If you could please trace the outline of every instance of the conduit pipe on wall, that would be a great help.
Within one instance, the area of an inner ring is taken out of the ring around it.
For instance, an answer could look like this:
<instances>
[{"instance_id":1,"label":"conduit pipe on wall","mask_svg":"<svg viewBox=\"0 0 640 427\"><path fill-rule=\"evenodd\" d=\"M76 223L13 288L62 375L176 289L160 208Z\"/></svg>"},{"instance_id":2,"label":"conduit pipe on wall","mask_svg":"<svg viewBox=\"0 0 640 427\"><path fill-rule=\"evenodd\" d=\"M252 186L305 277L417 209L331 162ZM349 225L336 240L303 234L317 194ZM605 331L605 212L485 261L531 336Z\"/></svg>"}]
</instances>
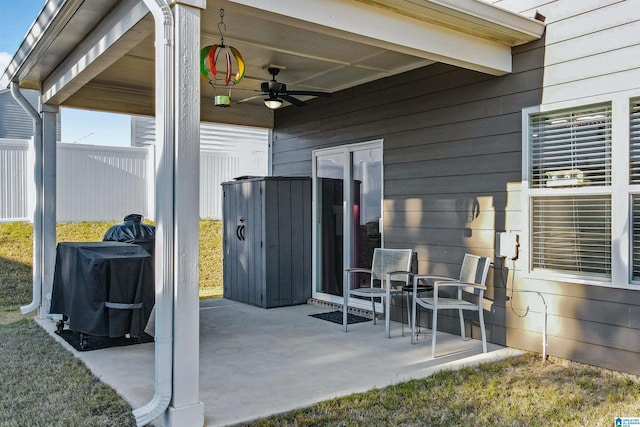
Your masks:
<instances>
[{"instance_id":1,"label":"conduit pipe on wall","mask_svg":"<svg viewBox=\"0 0 640 427\"><path fill-rule=\"evenodd\" d=\"M156 283L155 287L156 299L155 309L156 313L155 324L155 391L153 399L145 405L132 411L138 426L145 426L165 413L171 401L172 396L173 360L173 287L174 206L174 145L173 80L173 41L174 21L171 9L167 0L144 0L145 4L152 14L155 22L155 37L156 61L155 66L156 96L156 135L158 152L156 163L156 187L163 190L160 198L156 192Z\"/></svg>"},{"instance_id":2,"label":"conduit pipe on wall","mask_svg":"<svg viewBox=\"0 0 640 427\"><path fill-rule=\"evenodd\" d=\"M34 176L36 193L36 197L33 216L33 267L32 300L30 304L20 307L21 313L26 314L38 309L41 305L42 299L43 261L43 166L43 139L42 132L43 126L41 117L37 111L27 100L22 93L17 82L13 81L11 84L11 93L13 97L23 109L26 113L30 115L34 123L34 149L35 155Z\"/></svg>"},{"instance_id":3,"label":"conduit pipe on wall","mask_svg":"<svg viewBox=\"0 0 640 427\"><path fill-rule=\"evenodd\" d=\"M548 308L545 300L543 296L540 292L536 292L541 299L543 303L544 307L544 314L542 339L543 339L542 345L543 349L542 356L542 362L544 363L547 358L547 350L548 344L547 337L548 315Z\"/></svg>"}]
</instances>

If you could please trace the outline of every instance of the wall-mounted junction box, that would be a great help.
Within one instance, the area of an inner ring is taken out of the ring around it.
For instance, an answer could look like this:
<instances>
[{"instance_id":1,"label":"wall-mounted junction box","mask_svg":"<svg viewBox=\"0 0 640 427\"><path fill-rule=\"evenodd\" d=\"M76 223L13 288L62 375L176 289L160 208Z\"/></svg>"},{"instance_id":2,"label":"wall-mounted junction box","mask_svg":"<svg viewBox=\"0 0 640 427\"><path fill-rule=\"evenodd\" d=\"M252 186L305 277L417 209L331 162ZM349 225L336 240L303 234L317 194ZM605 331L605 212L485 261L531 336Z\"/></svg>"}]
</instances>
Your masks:
<instances>
[{"instance_id":1,"label":"wall-mounted junction box","mask_svg":"<svg viewBox=\"0 0 640 427\"><path fill-rule=\"evenodd\" d=\"M498 257L502 257L512 259L517 259L518 255L518 235L514 232L496 232L495 255Z\"/></svg>"}]
</instances>

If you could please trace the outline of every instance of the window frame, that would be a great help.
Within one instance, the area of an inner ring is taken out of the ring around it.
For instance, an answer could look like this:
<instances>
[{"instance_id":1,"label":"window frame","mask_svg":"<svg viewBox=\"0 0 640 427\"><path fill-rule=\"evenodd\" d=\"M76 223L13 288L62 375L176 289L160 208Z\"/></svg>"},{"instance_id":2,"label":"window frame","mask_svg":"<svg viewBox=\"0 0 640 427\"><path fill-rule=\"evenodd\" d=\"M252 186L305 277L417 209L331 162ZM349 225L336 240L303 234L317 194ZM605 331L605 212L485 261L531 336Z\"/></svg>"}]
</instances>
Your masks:
<instances>
[{"instance_id":1,"label":"window frame","mask_svg":"<svg viewBox=\"0 0 640 427\"><path fill-rule=\"evenodd\" d=\"M640 99L640 91L635 91L587 98L579 100L534 106L522 109L522 170L521 193L522 207L521 264L523 278L538 279L635 290L640 289L640 280L632 280L633 260L632 196L640 197L640 184L629 184L630 165L630 116L632 102ZM530 116L534 114L547 113L552 114L561 110L573 109L577 110L608 103L611 110L611 184L606 186L555 188L532 188L531 184L531 173ZM611 277L606 279L575 273L532 268L531 252L532 248L532 197L545 196L592 195L611 195Z\"/></svg>"},{"instance_id":2,"label":"window frame","mask_svg":"<svg viewBox=\"0 0 640 427\"><path fill-rule=\"evenodd\" d=\"M628 197L628 210L629 234L628 238L629 262L629 274L628 279L630 284L633 285L640 286L640 277L634 281L634 249L633 245L634 241L634 232L640 235L640 226L638 230L634 230L634 210L633 212L634 205L633 198L637 198L640 204L640 182L635 184L631 183L631 158L632 160L631 147L632 143L631 138L631 112L633 104L636 103L640 104L640 95L628 97L627 105L628 109L627 114L628 121L626 138L628 142L627 149L628 156L626 161L629 166L627 169L629 174L625 177L629 187Z\"/></svg>"}]
</instances>

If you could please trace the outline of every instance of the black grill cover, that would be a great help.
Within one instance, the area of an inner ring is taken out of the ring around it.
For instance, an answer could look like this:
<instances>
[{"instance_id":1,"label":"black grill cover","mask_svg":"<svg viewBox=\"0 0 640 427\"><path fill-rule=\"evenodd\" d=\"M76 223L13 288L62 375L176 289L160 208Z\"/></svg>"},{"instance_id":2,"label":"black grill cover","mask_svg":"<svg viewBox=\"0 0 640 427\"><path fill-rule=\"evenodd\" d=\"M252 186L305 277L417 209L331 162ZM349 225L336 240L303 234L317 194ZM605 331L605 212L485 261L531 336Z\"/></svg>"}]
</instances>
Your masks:
<instances>
[{"instance_id":1,"label":"black grill cover","mask_svg":"<svg viewBox=\"0 0 640 427\"><path fill-rule=\"evenodd\" d=\"M60 242L57 247L57 251L50 313L55 314L63 314L69 316L69 329L76 331L98 336L119 337L129 334L135 337L141 336L147 323L154 304L154 291L153 266L150 254L138 245L110 241L108 242Z\"/></svg>"},{"instance_id":2,"label":"black grill cover","mask_svg":"<svg viewBox=\"0 0 640 427\"><path fill-rule=\"evenodd\" d=\"M142 223L143 216L139 214L129 214L124 219L124 223L111 226L106 232L102 241L113 241L138 244L153 256L154 252L155 236L155 226Z\"/></svg>"}]
</instances>

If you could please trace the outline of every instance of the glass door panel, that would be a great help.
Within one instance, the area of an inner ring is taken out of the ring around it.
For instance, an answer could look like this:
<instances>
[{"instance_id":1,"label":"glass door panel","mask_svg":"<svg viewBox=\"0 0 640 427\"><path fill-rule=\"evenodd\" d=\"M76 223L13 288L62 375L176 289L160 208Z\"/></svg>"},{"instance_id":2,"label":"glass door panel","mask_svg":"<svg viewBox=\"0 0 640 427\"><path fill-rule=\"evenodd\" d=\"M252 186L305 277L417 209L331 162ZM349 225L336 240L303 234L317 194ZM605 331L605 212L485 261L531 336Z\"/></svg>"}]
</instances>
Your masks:
<instances>
[{"instance_id":1,"label":"glass door panel","mask_svg":"<svg viewBox=\"0 0 640 427\"><path fill-rule=\"evenodd\" d=\"M314 152L314 297L335 302L342 302L344 273L344 267L370 267L374 248L382 246L382 232L381 228L382 216L382 143L378 142L352 145ZM368 279L368 275L361 275L352 278L352 286L364 286Z\"/></svg>"},{"instance_id":2,"label":"glass door panel","mask_svg":"<svg viewBox=\"0 0 640 427\"><path fill-rule=\"evenodd\" d=\"M315 213L316 223L316 266L315 273L317 278L315 291L325 294L337 296L343 296L343 274L344 266L343 262L344 230L343 207L344 156L342 152L317 155L315 163L316 168L315 193L316 209Z\"/></svg>"},{"instance_id":3,"label":"glass door panel","mask_svg":"<svg viewBox=\"0 0 640 427\"><path fill-rule=\"evenodd\" d=\"M350 158L353 223L351 231L351 266L355 267L370 268L374 249L381 247L382 241L381 229L382 209L382 150L378 148L365 148L351 152ZM369 275L358 275L351 287L369 286Z\"/></svg>"}]
</instances>

